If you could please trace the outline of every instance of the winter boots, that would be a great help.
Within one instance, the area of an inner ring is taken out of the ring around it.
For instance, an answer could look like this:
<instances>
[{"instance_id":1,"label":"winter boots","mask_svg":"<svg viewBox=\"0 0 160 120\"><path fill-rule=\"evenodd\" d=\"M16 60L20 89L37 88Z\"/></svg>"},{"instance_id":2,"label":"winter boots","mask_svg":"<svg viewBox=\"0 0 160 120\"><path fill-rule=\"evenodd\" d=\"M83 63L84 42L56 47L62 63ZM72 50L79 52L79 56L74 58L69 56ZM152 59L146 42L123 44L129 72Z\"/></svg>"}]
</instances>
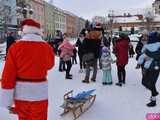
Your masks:
<instances>
[{"instance_id":1,"label":"winter boots","mask_svg":"<svg viewBox=\"0 0 160 120\"><path fill-rule=\"evenodd\" d=\"M106 82L101 83L104 85L112 85L113 83L112 82L108 83Z\"/></svg>"},{"instance_id":2,"label":"winter boots","mask_svg":"<svg viewBox=\"0 0 160 120\"><path fill-rule=\"evenodd\" d=\"M156 105L156 101L150 100L152 101L148 103L147 106L148 107L155 107Z\"/></svg>"},{"instance_id":3,"label":"winter boots","mask_svg":"<svg viewBox=\"0 0 160 120\"><path fill-rule=\"evenodd\" d=\"M155 107L156 105L156 97L154 96L153 98L153 95L150 99L150 101L147 105L147 107Z\"/></svg>"},{"instance_id":4,"label":"winter boots","mask_svg":"<svg viewBox=\"0 0 160 120\"><path fill-rule=\"evenodd\" d=\"M70 73L68 76L67 74L65 78L68 79L72 79L72 75Z\"/></svg>"},{"instance_id":5,"label":"winter boots","mask_svg":"<svg viewBox=\"0 0 160 120\"><path fill-rule=\"evenodd\" d=\"M121 82L117 82L119 83L116 83L116 85L122 87L122 83Z\"/></svg>"},{"instance_id":6,"label":"winter boots","mask_svg":"<svg viewBox=\"0 0 160 120\"><path fill-rule=\"evenodd\" d=\"M86 80L82 80L83 83L89 83L89 80L85 79Z\"/></svg>"},{"instance_id":7,"label":"winter boots","mask_svg":"<svg viewBox=\"0 0 160 120\"><path fill-rule=\"evenodd\" d=\"M84 79L86 80L82 80L83 83L89 83L89 79ZM91 77L91 82L96 82L96 80L92 78Z\"/></svg>"},{"instance_id":8,"label":"winter boots","mask_svg":"<svg viewBox=\"0 0 160 120\"><path fill-rule=\"evenodd\" d=\"M92 78L91 79L92 82L96 82L96 80Z\"/></svg>"}]
</instances>

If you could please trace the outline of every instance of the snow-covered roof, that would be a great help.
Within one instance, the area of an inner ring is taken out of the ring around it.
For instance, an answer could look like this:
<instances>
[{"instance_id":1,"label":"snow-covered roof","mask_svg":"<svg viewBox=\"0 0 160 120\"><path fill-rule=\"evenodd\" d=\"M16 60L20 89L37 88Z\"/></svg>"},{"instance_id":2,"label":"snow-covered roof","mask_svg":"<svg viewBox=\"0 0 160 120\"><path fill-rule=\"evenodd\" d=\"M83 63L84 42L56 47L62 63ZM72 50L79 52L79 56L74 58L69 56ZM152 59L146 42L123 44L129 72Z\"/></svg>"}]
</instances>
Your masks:
<instances>
[{"instance_id":1,"label":"snow-covered roof","mask_svg":"<svg viewBox=\"0 0 160 120\"><path fill-rule=\"evenodd\" d=\"M113 19L113 22L116 23L129 23L142 22L142 21L137 18L139 17L134 16L132 17L117 17Z\"/></svg>"},{"instance_id":2,"label":"snow-covered roof","mask_svg":"<svg viewBox=\"0 0 160 120\"><path fill-rule=\"evenodd\" d=\"M160 22L160 15L155 15L154 21L156 22Z\"/></svg>"}]
</instances>

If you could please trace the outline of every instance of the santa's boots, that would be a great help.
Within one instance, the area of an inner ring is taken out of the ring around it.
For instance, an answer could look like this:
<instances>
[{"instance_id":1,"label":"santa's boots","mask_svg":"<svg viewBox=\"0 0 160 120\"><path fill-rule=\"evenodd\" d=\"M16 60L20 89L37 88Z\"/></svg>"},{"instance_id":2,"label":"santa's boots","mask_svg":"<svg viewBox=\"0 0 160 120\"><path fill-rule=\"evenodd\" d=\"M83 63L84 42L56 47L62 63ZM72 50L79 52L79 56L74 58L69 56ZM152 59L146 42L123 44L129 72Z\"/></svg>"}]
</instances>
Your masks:
<instances>
[{"instance_id":1,"label":"santa's boots","mask_svg":"<svg viewBox=\"0 0 160 120\"><path fill-rule=\"evenodd\" d=\"M156 97L154 97L152 96L149 103L146 105L149 107L155 107L156 105Z\"/></svg>"}]
</instances>

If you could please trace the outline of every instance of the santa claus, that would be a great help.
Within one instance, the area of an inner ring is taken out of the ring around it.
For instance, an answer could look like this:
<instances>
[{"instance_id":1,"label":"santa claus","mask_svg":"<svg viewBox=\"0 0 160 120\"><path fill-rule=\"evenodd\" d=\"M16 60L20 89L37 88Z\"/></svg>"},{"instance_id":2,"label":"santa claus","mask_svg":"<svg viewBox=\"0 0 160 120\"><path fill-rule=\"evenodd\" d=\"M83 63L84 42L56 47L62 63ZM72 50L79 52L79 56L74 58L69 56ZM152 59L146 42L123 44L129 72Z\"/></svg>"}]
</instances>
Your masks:
<instances>
[{"instance_id":1,"label":"santa claus","mask_svg":"<svg viewBox=\"0 0 160 120\"><path fill-rule=\"evenodd\" d=\"M42 38L41 28L39 23L31 19L27 19L23 21L22 21L21 25L23 34L21 39L16 41L9 49L6 59L5 66L2 75L2 89L1 100L0 102L2 107L10 108L14 105L16 106L15 107L14 111L18 114L19 120L47 120L48 98L48 90L47 75L47 71L53 67L54 65L54 55L53 50L48 43L45 42Z\"/></svg>"}]
</instances>

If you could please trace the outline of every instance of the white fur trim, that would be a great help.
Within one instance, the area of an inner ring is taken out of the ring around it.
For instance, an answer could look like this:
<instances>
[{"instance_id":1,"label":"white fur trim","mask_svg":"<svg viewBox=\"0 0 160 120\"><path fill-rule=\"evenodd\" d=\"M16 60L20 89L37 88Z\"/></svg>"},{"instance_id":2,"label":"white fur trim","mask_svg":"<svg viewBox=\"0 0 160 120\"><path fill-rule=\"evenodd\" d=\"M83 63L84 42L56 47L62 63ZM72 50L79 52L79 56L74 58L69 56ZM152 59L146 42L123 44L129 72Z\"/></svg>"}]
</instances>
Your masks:
<instances>
[{"instance_id":1,"label":"white fur trim","mask_svg":"<svg viewBox=\"0 0 160 120\"><path fill-rule=\"evenodd\" d=\"M45 42L40 35L32 34L25 34L25 36L24 34L20 40L17 41L28 41L41 42Z\"/></svg>"},{"instance_id":2,"label":"white fur trim","mask_svg":"<svg viewBox=\"0 0 160 120\"><path fill-rule=\"evenodd\" d=\"M0 103L0 106L3 107L7 107L12 106L13 102L14 98L13 100L14 93L14 89L1 89Z\"/></svg>"},{"instance_id":3,"label":"white fur trim","mask_svg":"<svg viewBox=\"0 0 160 120\"><path fill-rule=\"evenodd\" d=\"M22 32L25 34L40 34L41 35L42 34L42 30L36 27L32 26L24 25L23 28Z\"/></svg>"},{"instance_id":4,"label":"white fur trim","mask_svg":"<svg viewBox=\"0 0 160 120\"><path fill-rule=\"evenodd\" d=\"M15 92L15 99L17 100L32 101L37 101L44 100L48 99L48 85L47 81L38 83L28 82L18 82L16 83Z\"/></svg>"}]
</instances>

